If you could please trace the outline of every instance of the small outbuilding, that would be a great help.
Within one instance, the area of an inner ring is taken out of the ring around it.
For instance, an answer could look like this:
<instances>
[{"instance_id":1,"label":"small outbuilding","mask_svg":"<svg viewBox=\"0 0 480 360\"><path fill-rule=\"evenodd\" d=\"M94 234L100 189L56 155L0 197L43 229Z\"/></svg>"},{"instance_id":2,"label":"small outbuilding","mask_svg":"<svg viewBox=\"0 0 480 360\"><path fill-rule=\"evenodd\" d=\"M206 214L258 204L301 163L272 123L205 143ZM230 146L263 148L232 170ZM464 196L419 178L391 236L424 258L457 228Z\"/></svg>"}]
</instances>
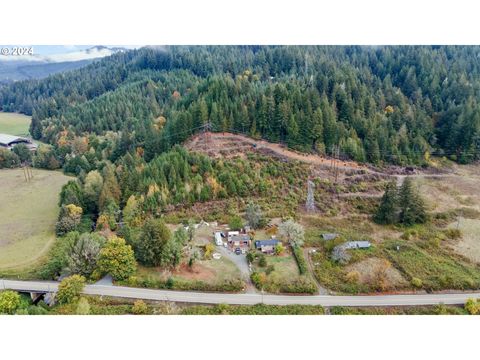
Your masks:
<instances>
[{"instance_id":1,"label":"small outbuilding","mask_svg":"<svg viewBox=\"0 0 480 360\"><path fill-rule=\"evenodd\" d=\"M338 235L337 233L324 233L322 234L321 235L322 239L326 241L331 240L337 239Z\"/></svg>"},{"instance_id":2,"label":"small outbuilding","mask_svg":"<svg viewBox=\"0 0 480 360\"><path fill-rule=\"evenodd\" d=\"M368 241L350 241L343 244L343 245L345 249L365 249L370 247L371 245L372 244Z\"/></svg>"},{"instance_id":3,"label":"small outbuilding","mask_svg":"<svg viewBox=\"0 0 480 360\"><path fill-rule=\"evenodd\" d=\"M347 251L353 249L365 249L370 248L371 244L369 241L350 241L345 243L344 243L335 247L332 252L332 259L341 263L346 263L350 260L351 256Z\"/></svg>"}]
</instances>

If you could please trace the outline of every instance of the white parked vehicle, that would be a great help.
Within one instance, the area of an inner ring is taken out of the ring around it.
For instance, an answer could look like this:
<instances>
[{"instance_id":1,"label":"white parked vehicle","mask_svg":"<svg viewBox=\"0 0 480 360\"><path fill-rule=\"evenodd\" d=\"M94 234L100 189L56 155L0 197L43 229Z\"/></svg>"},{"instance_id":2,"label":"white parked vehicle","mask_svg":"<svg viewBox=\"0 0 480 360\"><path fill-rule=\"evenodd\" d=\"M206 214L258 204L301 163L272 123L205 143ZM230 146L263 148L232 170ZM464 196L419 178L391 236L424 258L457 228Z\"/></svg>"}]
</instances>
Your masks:
<instances>
[{"instance_id":1,"label":"white parked vehicle","mask_svg":"<svg viewBox=\"0 0 480 360\"><path fill-rule=\"evenodd\" d=\"M223 240L221 234L221 232L215 232L215 244L218 246L222 246L224 245Z\"/></svg>"}]
</instances>

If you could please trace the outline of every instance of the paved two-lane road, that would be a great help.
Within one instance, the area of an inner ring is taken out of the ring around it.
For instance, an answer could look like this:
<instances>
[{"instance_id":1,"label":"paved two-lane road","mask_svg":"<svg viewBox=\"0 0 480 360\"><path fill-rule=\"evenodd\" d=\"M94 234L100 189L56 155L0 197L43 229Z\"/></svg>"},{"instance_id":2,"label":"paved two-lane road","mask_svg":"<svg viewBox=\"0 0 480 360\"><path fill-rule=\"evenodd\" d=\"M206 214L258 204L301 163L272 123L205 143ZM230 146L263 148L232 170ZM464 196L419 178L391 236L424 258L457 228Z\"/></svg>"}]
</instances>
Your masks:
<instances>
[{"instance_id":1,"label":"paved two-lane road","mask_svg":"<svg viewBox=\"0 0 480 360\"><path fill-rule=\"evenodd\" d=\"M243 294L208 293L161 290L99 285L86 285L83 294L138 299L205 304L215 304L252 305L260 303L271 305L290 305L294 304L332 306L402 306L448 304L464 304L468 298L480 298L480 293L431 294L397 295L347 296L338 296L320 295L310 296ZM58 287L58 282L36 281L0 280L0 289L8 289L20 291L43 292L49 292L56 291Z\"/></svg>"}]
</instances>

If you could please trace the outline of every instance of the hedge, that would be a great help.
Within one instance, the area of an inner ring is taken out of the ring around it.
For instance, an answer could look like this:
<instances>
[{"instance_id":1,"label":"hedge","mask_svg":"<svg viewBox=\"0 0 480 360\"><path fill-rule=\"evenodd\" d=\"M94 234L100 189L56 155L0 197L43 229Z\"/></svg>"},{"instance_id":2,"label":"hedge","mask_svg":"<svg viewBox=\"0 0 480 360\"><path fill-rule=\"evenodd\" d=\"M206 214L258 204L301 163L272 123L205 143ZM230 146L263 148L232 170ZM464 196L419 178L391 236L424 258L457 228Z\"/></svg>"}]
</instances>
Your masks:
<instances>
[{"instance_id":1,"label":"hedge","mask_svg":"<svg viewBox=\"0 0 480 360\"><path fill-rule=\"evenodd\" d=\"M308 271L307 263L302 248L298 246L293 246L292 249L293 249L293 253L297 262L300 274L302 275L307 273Z\"/></svg>"},{"instance_id":2,"label":"hedge","mask_svg":"<svg viewBox=\"0 0 480 360\"><path fill-rule=\"evenodd\" d=\"M313 294L317 292L317 288L314 282L310 279L306 277L302 276L290 281L280 282L269 281L263 282L261 277L259 273L255 272L251 274L251 279L257 289L262 289L270 293L281 293L304 294Z\"/></svg>"},{"instance_id":3,"label":"hedge","mask_svg":"<svg viewBox=\"0 0 480 360\"><path fill-rule=\"evenodd\" d=\"M267 305L263 304L249 305L232 305L221 304L213 306L203 306L201 305L184 308L181 312L182 315L322 315L325 313L323 307L318 305Z\"/></svg>"},{"instance_id":4,"label":"hedge","mask_svg":"<svg viewBox=\"0 0 480 360\"><path fill-rule=\"evenodd\" d=\"M135 277L131 277L127 280L118 282L119 284L127 286L136 287L149 288L194 291L217 292L239 292L243 290L245 286L244 282L240 279L230 280L220 283L212 284L197 280L193 281L187 281L170 278L168 280L164 281L157 279L148 278L142 279L138 279Z\"/></svg>"}]
</instances>

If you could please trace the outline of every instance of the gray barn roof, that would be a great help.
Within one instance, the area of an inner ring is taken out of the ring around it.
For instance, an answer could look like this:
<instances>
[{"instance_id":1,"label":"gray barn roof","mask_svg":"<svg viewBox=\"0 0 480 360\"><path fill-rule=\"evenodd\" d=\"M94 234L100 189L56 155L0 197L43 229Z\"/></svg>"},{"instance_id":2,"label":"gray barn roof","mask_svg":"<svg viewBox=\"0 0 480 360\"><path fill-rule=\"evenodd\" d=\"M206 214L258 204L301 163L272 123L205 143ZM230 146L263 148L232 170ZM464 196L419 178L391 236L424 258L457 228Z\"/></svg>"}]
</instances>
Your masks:
<instances>
[{"instance_id":1,"label":"gray barn roof","mask_svg":"<svg viewBox=\"0 0 480 360\"><path fill-rule=\"evenodd\" d=\"M372 244L368 241L349 241L351 242L347 242L341 245L342 246L346 249L366 248L369 248L371 245Z\"/></svg>"},{"instance_id":2,"label":"gray barn roof","mask_svg":"<svg viewBox=\"0 0 480 360\"><path fill-rule=\"evenodd\" d=\"M238 234L240 235L235 235L231 236L231 241L248 241L250 240L250 236L245 234Z\"/></svg>"},{"instance_id":3,"label":"gray barn roof","mask_svg":"<svg viewBox=\"0 0 480 360\"><path fill-rule=\"evenodd\" d=\"M7 147L12 147L18 143L26 143L26 144L36 148L36 145L32 143L29 139L23 137L15 136L7 134L0 134L0 146Z\"/></svg>"},{"instance_id":4,"label":"gray barn roof","mask_svg":"<svg viewBox=\"0 0 480 360\"><path fill-rule=\"evenodd\" d=\"M258 248L264 246L275 246L281 241L274 239L270 239L272 240L263 240L255 241L255 247Z\"/></svg>"},{"instance_id":5,"label":"gray barn roof","mask_svg":"<svg viewBox=\"0 0 480 360\"><path fill-rule=\"evenodd\" d=\"M21 137L5 134L0 134L0 144L2 144L7 146L12 143L15 142L23 141L27 141L29 140Z\"/></svg>"}]
</instances>

